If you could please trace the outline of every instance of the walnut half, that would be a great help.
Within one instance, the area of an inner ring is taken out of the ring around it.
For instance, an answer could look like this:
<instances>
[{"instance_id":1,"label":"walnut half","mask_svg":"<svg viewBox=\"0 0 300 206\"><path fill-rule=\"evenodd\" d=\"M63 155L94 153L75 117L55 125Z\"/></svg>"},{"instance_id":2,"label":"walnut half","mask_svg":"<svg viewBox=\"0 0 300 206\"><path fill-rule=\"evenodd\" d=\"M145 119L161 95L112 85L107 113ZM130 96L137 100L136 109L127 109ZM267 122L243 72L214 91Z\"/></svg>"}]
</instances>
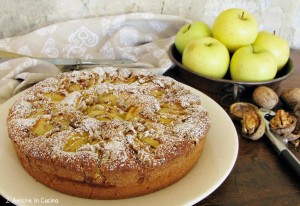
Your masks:
<instances>
[{"instance_id":1,"label":"walnut half","mask_svg":"<svg viewBox=\"0 0 300 206\"><path fill-rule=\"evenodd\" d=\"M253 104L245 102L235 102L237 103L233 103L230 107L230 115L232 119L237 120L239 121L243 119L243 115L246 113L252 112L256 112L258 111L258 107Z\"/></svg>"},{"instance_id":2,"label":"walnut half","mask_svg":"<svg viewBox=\"0 0 300 206\"><path fill-rule=\"evenodd\" d=\"M244 113L243 118L241 121L242 127L242 136L249 139L253 140L257 140L261 138L264 135L265 131L265 123L261 117L257 112L246 112L248 113Z\"/></svg>"},{"instance_id":3,"label":"walnut half","mask_svg":"<svg viewBox=\"0 0 300 206\"><path fill-rule=\"evenodd\" d=\"M270 120L270 127L272 131L280 135L285 135L289 134L293 132L296 126L297 120L295 116L291 115L287 112L285 112L285 111L281 109L276 112L274 117Z\"/></svg>"},{"instance_id":4,"label":"walnut half","mask_svg":"<svg viewBox=\"0 0 300 206\"><path fill-rule=\"evenodd\" d=\"M230 114L233 119L236 120L240 121L242 126L242 136L245 138L253 140L257 140L261 138L264 135L265 131L265 123L261 116L260 116L258 112L258 108L254 105L250 103L242 102L238 102L233 104L230 106Z\"/></svg>"}]
</instances>

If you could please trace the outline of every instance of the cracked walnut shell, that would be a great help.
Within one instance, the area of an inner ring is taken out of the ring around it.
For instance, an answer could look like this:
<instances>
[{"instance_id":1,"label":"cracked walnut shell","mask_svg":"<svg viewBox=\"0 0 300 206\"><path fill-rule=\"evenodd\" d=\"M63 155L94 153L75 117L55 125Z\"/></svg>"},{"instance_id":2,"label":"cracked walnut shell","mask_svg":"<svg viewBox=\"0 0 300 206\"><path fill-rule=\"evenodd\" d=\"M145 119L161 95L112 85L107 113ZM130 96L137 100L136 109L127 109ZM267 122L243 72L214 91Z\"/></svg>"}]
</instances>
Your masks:
<instances>
[{"instance_id":1,"label":"cracked walnut shell","mask_svg":"<svg viewBox=\"0 0 300 206\"><path fill-rule=\"evenodd\" d=\"M237 120L239 121L243 119L243 115L246 113L250 112L254 112L258 111L258 107L253 104L245 102L235 102L237 103L233 103L230 107L230 115L232 119Z\"/></svg>"},{"instance_id":2,"label":"cracked walnut shell","mask_svg":"<svg viewBox=\"0 0 300 206\"><path fill-rule=\"evenodd\" d=\"M264 135L265 131L265 123L261 117L257 112L248 112L243 115L243 119L241 120L242 128L242 136L248 139L254 140L258 140L259 139Z\"/></svg>"},{"instance_id":3,"label":"cracked walnut shell","mask_svg":"<svg viewBox=\"0 0 300 206\"><path fill-rule=\"evenodd\" d=\"M257 140L261 138L264 135L265 131L265 124L258 112L258 108L254 105L250 103L242 102L238 102L233 104L230 106L230 114L233 119L236 120L240 121L240 122L242 126L242 136L245 138L253 140Z\"/></svg>"},{"instance_id":4,"label":"cracked walnut shell","mask_svg":"<svg viewBox=\"0 0 300 206\"><path fill-rule=\"evenodd\" d=\"M291 115L287 112L281 109L276 112L274 117L270 120L270 127L272 131L280 135L286 135L292 133L296 127L297 119L295 116Z\"/></svg>"}]
</instances>

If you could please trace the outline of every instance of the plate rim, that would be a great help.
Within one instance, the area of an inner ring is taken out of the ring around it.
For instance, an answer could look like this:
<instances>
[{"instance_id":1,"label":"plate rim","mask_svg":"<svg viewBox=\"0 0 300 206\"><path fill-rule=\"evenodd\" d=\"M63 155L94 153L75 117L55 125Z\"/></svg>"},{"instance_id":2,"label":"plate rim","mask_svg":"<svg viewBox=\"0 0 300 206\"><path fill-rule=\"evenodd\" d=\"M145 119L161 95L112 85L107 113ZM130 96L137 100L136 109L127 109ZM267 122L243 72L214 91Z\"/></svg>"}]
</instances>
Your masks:
<instances>
[{"instance_id":1,"label":"plate rim","mask_svg":"<svg viewBox=\"0 0 300 206\"><path fill-rule=\"evenodd\" d=\"M218 112L223 112L224 117L226 117L228 121L227 122L231 127L231 131L234 135L232 138L234 144L231 153L232 158L229 165L227 165L227 170L219 177L218 182L209 188L206 192L187 200L181 201L180 204L188 205L192 205L204 199L216 190L225 180L231 172L235 164L237 159L239 143L238 140L238 136L234 125L229 116L226 112L221 106L208 96L202 92L194 88L179 82L181 84L188 89L200 96L202 101L206 104L207 100L211 105L204 105L204 107L215 107L220 111ZM24 173L32 179L33 183L38 184L50 191L49 193L60 194L59 196L62 198L73 199L82 202L80 201L86 202L90 204L96 201L103 203L107 203L112 206L115 205L122 205L122 206L126 204L131 205L135 202L139 204L141 203L141 199L146 198L154 198L161 193L161 194L168 195L166 192L171 187L176 187L177 182L166 188L150 194L134 198L125 199L117 200L94 200L86 199L75 197L58 192L39 183L30 176L28 174L18 162L19 166L22 168ZM6 117L8 110L16 100L19 97L24 94L26 90L14 96L0 106L0 122L5 123L4 128L8 128L6 126ZM13 194L7 194L11 192L5 193L5 189L3 184L0 184L0 193L3 197L9 201L13 199ZM1 137L0 143L6 141L10 142L6 129L6 134ZM2 140L3 136L8 138L6 140ZM16 204L19 205L33 205L31 204L23 204ZM0 160L4 157L4 155L0 155ZM184 181L185 177L179 181L178 182ZM4 172L0 170L0 176ZM4 153L1 148L0 154ZM0 149L4 144L0 144ZM204 146L204 150L202 154L206 151ZM199 164L199 160L195 167ZM36 187L35 184L31 186ZM208 110L209 113L213 112ZM99 204L98 202L94 205ZM211 133L209 131L208 135ZM11 151L14 153L16 151ZM195 170L194 168L191 172ZM5 179L4 177L0 179ZM5 114L5 118L3 117ZM206 141L206 145L208 144Z\"/></svg>"}]
</instances>

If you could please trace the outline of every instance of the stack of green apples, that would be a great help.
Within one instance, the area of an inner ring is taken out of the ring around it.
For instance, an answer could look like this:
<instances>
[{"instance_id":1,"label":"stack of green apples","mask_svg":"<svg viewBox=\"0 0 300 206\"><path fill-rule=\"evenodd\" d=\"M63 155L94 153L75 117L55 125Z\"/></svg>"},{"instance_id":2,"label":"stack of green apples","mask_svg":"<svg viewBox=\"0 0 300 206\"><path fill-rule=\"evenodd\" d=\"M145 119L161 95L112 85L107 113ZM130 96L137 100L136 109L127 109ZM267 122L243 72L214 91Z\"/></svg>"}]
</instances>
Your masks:
<instances>
[{"instance_id":1,"label":"stack of green apples","mask_svg":"<svg viewBox=\"0 0 300 206\"><path fill-rule=\"evenodd\" d=\"M289 43L281 37L267 31L259 31L257 22L253 14L241 8L232 8L222 11L216 18L213 24L212 28L202 21L197 21L184 25L177 33L175 39L175 47L182 56L182 64L189 69L200 75L220 79L224 78L229 69L231 80L246 82L260 82L274 79L278 71L282 69L288 61L290 53Z\"/></svg>"}]
</instances>

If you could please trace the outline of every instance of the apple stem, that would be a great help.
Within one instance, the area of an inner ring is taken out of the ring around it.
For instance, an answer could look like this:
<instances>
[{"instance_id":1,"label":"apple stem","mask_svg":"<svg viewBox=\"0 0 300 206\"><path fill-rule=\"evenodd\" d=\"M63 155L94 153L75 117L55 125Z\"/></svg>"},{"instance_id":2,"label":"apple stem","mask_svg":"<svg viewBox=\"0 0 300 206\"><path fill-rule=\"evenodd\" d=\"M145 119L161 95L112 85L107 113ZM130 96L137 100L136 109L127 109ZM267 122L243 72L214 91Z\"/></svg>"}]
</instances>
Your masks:
<instances>
[{"instance_id":1,"label":"apple stem","mask_svg":"<svg viewBox=\"0 0 300 206\"><path fill-rule=\"evenodd\" d=\"M189 24L187 28L187 30L186 30L182 33L187 33L185 32L189 31L189 30L191 26L191 24Z\"/></svg>"},{"instance_id":2,"label":"apple stem","mask_svg":"<svg viewBox=\"0 0 300 206\"><path fill-rule=\"evenodd\" d=\"M273 31L273 35L276 35L276 31L274 29Z\"/></svg>"},{"instance_id":3,"label":"apple stem","mask_svg":"<svg viewBox=\"0 0 300 206\"><path fill-rule=\"evenodd\" d=\"M242 21L244 17L244 12L243 10L241 17Z\"/></svg>"},{"instance_id":4,"label":"apple stem","mask_svg":"<svg viewBox=\"0 0 300 206\"><path fill-rule=\"evenodd\" d=\"M251 45L253 54L254 53L255 53L254 45L252 43Z\"/></svg>"}]
</instances>

